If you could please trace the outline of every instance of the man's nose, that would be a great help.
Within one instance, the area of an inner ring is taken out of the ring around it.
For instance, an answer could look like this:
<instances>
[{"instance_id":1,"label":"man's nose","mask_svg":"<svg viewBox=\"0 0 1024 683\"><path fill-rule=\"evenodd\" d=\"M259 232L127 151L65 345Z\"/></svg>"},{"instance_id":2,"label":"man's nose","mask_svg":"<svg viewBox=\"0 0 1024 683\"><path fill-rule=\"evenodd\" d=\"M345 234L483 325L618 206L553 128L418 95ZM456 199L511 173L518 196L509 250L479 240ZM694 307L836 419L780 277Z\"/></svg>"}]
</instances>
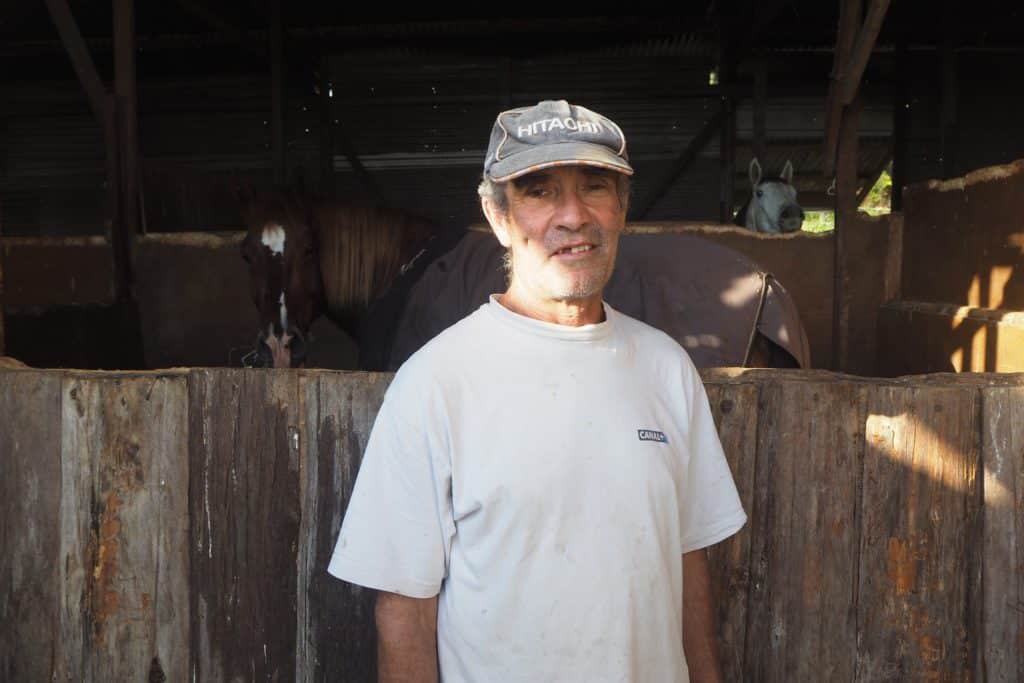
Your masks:
<instances>
[{"instance_id":1,"label":"man's nose","mask_svg":"<svg viewBox=\"0 0 1024 683\"><path fill-rule=\"evenodd\" d=\"M557 208L556 220L558 225L573 230L578 230L588 221L588 213L587 208L578 191L574 188L561 193Z\"/></svg>"}]
</instances>

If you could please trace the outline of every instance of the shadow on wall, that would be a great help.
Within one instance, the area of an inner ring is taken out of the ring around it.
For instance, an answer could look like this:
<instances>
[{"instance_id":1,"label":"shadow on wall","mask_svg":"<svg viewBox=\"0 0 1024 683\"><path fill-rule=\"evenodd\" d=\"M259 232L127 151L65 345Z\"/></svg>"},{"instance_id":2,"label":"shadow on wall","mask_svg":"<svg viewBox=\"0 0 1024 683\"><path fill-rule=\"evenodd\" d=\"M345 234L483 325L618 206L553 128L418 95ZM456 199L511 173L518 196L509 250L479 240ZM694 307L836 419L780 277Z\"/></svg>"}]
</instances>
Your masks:
<instances>
[{"instance_id":1,"label":"shadow on wall","mask_svg":"<svg viewBox=\"0 0 1024 683\"><path fill-rule=\"evenodd\" d=\"M1024 161L986 168L949 181L929 181L907 187L904 236L902 301L885 306L880 344L886 350L881 374L893 375L936 371L987 372L1024 371L1024 275L1019 268L1024 254L1024 220L1019 211L1019 198L1024 192Z\"/></svg>"}]
</instances>

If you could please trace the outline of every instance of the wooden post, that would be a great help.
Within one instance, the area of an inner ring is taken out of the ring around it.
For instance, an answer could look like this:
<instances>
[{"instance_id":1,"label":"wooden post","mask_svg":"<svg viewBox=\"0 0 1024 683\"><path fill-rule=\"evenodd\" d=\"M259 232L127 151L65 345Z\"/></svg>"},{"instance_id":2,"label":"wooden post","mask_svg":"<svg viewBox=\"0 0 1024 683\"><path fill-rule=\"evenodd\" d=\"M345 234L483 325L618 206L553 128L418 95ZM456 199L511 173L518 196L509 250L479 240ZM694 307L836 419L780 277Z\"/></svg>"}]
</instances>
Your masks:
<instances>
[{"instance_id":1,"label":"wooden post","mask_svg":"<svg viewBox=\"0 0 1024 683\"><path fill-rule=\"evenodd\" d=\"M114 292L116 300L122 300L127 293L130 279L128 265L130 253L127 247L128 240L123 219L121 172L121 160L119 140L119 113L118 98L111 94L106 97L104 128L105 146L106 206L108 221L105 232L111 248L114 276Z\"/></svg>"},{"instance_id":2,"label":"wooden post","mask_svg":"<svg viewBox=\"0 0 1024 683\"><path fill-rule=\"evenodd\" d=\"M112 248L114 252L116 280L115 292L118 302L130 298L131 268L131 246L138 231L139 204L138 123L137 101L136 46L134 0L114 0L114 61L115 65L113 123L107 122L107 129L116 136L118 153L117 174L120 184L118 219L112 226Z\"/></svg>"},{"instance_id":3,"label":"wooden post","mask_svg":"<svg viewBox=\"0 0 1024 683\"><path fill-rule=\"evenodd\" d=\"M133 236L137 233L139 208L138 201L139 173L138 154L138 125L135 21L134 0L114 0L114 40L115 68L114 91L117 97L120 111L118 131L121 151L123 220L127 234Z\"/></svg>"},{"instance_id":4,"label":"wooden post","mask_svg":"<svg viewBox=\"0 0 1024 683\"><path fill-rule=\"evenodd\" d=\"M5 355L5 334L4 319L5 315L4 310L4 271L3 267L5 255L5 250L1 238L0 240L0 356ZM3 209L2 198L0 198L0 238L3 236Z\"/></svg>"},{"instance_id":5,"label":"wooden post","mask_svg":"<svg viewBox=\"0 0 1024 683\"><path fill-rule=\"evenodd\" d=\"M941 48L941 82L940 129L941 165L944 178L950 178L958 173L956 154L957 88L957 69L954 36L957 29L955 25L955 3L949 0L945 0L943 10L943 40Z\"/></svg>"},{"instance_id":6,"label":"wooden post","mask_svg":"<svg viewBox=\"0 0 1024 683\"><path fill-rule=\"evenodd\" d=\"M889 0L871 0L871 5L866 19L861 24L862 5L860 0L848 0L840 5L840 22L834 64L826 104L824 159L824 174L827 179L834 174L837 141L843 107L851 104L858 91L861 78L872 53L889 5Z\"/></svg>"},{"instance_id":7,"label":"wooden post","mask_svg":"<svg viewBox=\"0 0 1024 683\"><path fill-rule=\"evenodd\" d=\"M857 144L857 128L859 120L859 100L848 106L842 104L842 76L848 66L856 37L862 11L861 0L845 0L841 6L839 26L828 110L832 118L826 122L826 168L835 171L836 187L836 200L833 261L834 267L833 290L832 369L839 370L846 365L848 358L849 326L850 307L848 297L849 278L846 261L847 230L856 218ZM836 138L835 157L831 159L828 136L834 124Z\"/></svg>"},{"instance_id":8,"label":"wooden post","mask_svg":"<svg viewBox=\"0 0 1024 683\"><path fill-rule=\"evenodd\" d=\"M721 101L724 117L720 130L720 178L719 223L731 223L733 218L733 209L735 166L735 149L736 131L735 98L727 91L723 95ZM732 85L735 75L734 47L731 43L733 36L733 19L730 6L720 10L719 87L727 87Z\"/></svg>"},{"instance_id":9,"label":"wooden post","mask_svg":"<svg viewBox=\"0 0 1024 683\"><path fill-rule=\"evenodd\" d=\"M270 0L269 6L270 18L270 53L271 75L271 143L273 176L275 184L284 185L286 177L284 126L283 49L283 34L281 4L280 0Z\"/></svg>"},{"instance_id":10,"label":"wooden post","mask_svg":"<svg viewBox=\"0 0 1024 683\"><path fill-rule=\"evenodd\" d=\"M910 100L908 88L908 60L907 39L903 29L904 24L900 22L895 51L895 81L893 93L893 133L892 198L891 207L893 212L903 211L903 189L906 184L909 159ZM894 18L902 16L903 12L898 9Z\"/></svg>"},{"instance_id":11,"label":"wooden post","mask_svg":"<svg viewBox=\"0 0 1024 683\"><path fill-rule=\"evenodd\" d=\"M764 164L767 159L767 126L766 119L767 97L766 93L767 85L767 73L764 55L759 54L754 70L753 109L753 141L752 145L754 156Z\"/></svg>"},{"instance_id":12,"label":"wooden post","mask_svg":"<svg viewBox=\"0 0 1024 683\"><path fill-rule=\"evenodd\" d=\"M847 261L849 232L857 221L857 193L858 129L861 101L858 97L844 110L841 121L836 169L836 204L834 242L833 353L833 369L841 371L848 366L850 326L850 280L849 269L851 265Z\"/></svg>"},{"instance_id":13,"label":"wooden post","mask_svg":"<svg viewBox=\"0 0 1024 683\"><path fill-rule=\"evenodd\" d=\"M325 55L321 58L319 83L320 97L320 130L321 192L326 196L334 196L334 185L333 94L333 86L330 69L330 58Z\"/></svg>"}]
</instances>

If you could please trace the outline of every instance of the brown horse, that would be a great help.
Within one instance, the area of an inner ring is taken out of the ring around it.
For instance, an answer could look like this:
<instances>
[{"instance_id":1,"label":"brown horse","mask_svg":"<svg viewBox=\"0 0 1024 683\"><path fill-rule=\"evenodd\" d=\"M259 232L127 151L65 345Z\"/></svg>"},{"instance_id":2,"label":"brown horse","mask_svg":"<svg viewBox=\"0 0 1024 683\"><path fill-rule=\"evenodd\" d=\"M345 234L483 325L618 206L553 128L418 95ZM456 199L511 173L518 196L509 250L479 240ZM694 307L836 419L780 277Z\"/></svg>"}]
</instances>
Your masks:
<instances>
[{"instance_id":1,"label":"brown horse","mask_svg":"<svg viewBox=\"0 0 1024 683\"><path fill-rule=\"evenodd\" d=\"M242 255L249 264L251 294L260 316L256 347L247 364L264 367L301 367L307 357L309 327L323 313L356 338L369 305L379 300L401 273L438 231L428 220L399 211L365 206L348 206L328 200L309 200L294 194L276 192L245 196L243 214L248 230L242 244Z\"/></svg>"},{"instance_id":2,"label":"brown horse","mask_svg":"<svg viewBox=\"0 0 1024 683\"><path fill-rule=\"evenodd\" d=\"M242 252L250 264L251 292L260 316L257 344L248 364L266 367L300 367L306 358L310 325L322 312L352 336L359 346L361 368L371 370L394 369L425 342L487 300L487 295L505 288L501 246L489 234L478 232L442 233L427 221L398 211L301 200L293 196L274 194L250 201L245 213L248 229ZM684 346L698 366L809 367L809 346L795 306L785 288L738 252L689 234L626 235L620 240L619 263L604 296L614 308L662 329Z\"/></svg>"}]
</instances>

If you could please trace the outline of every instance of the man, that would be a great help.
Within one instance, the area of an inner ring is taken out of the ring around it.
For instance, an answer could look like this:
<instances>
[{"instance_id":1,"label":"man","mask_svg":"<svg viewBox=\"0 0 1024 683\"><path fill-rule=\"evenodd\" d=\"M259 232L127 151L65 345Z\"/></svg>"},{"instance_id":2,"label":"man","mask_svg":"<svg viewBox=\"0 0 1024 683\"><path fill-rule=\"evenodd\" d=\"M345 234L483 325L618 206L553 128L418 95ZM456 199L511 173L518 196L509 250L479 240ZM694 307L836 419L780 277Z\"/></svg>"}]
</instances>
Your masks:
<instances>
[{"instance_id":1,"label":"man","mask_svg":"<svg viewBox=\"0 0 1024 683\"><path fill-rule=\"evenodd\" d=\"M601 293L613 270L618 238L624 226L631 168L622 131L609 119L561 100L500 113L492 132L480 191L484 213L510 258L509 289L434 339L401 366L380 408L329 570L337 577L379 590L376 612L381 680L434 680L463 681L686 681L717 680L714 616L705 548L733 534L746 520L721 449L700 379L685 352L666 335L602 304Z\"/></svg>"}]
</instances>

